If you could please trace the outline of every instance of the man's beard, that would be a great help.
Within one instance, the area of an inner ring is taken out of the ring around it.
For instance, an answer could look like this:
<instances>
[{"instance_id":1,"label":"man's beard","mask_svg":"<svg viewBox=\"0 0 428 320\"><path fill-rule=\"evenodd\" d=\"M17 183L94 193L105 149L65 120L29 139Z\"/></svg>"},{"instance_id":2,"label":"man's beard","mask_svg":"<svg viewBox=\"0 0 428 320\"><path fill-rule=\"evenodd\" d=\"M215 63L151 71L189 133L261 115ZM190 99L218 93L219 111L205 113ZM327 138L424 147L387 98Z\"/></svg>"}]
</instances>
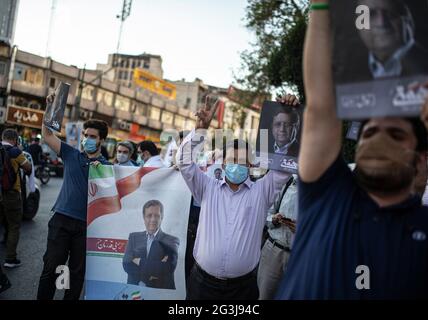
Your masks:
<instances>
[{"instance_id":1,"label":"man's beard","mask_svg":"<svg viewBox=\"0 0 428 320\"><path fill-rule=\"evenodd\" d=\"M380 133L357 147L355 176L360 186L368 192L376 194L395 194L411 187L415 178L417 171L417 155L415 151L404 148L385 134Z\"/></svg>"},{"instance_id":2,"label":"man's beard","mask_svg":"<svg viewBox=\"0 0 428 320\"><path fill-rule=\"evenodd\" d=\"M369 193L380 194L394 194L406 189L412 185L416 172L416 168L409 166L396 166L392 169L390 168L380 169L372 169L366 170L357 166L354 172L359 185Z\"/></svg>"}]
</instances>

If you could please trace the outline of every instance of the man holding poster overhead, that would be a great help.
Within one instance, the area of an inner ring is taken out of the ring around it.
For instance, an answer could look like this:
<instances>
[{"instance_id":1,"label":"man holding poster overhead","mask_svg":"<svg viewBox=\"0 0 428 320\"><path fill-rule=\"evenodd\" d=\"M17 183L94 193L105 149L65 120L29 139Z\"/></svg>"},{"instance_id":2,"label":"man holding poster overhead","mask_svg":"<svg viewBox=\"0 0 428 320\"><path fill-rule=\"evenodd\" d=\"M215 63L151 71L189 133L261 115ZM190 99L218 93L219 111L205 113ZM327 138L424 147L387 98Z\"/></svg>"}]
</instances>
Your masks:
<instances>
[{"instance_id":1,"label":"man holding poster overhead","mask_svg":"<svg viewBox=\"0 0 428 320\"><path fill-rule=\"evenodd\" d=\"M311 10L304 51L304 77L307 105L304 118L302 140L299 161L299 222L288 266L277 296L281 299L400 299L424 298L428 297L428 208L422 206L420 197L413 194L413 187L418 168L425 159L425 153L428 148L427 133L424 123L417 118L384 117L365 120L362 124L355 158L356 168L352 173L341 156L342 136L342 123L336 116L334 86L332 72L332 61L329 0L312 0ZM428 100L424 110L428 113Z\"/></svg>"},{"instance_id":2,"label":"man holding poster overhead","mask_svg":"<svg viewBox=\"0 0 428 320\"><path fill-rule=\"evenodd\" d=\"M52 210L54 214L48 224L47 248L43 258L44 264L38 287L37 299L42 300L53 299L56 289L57 267L66 264L67 260L70 273L70 289L66 290L64 296L64 300L78 300L83 286L85 271L86 245L86 227L89 166L95 163L110 164L101 154L101 144L106 139L108 132L108 126L104 121L92 119L83 124L83 134L84 138L82 142L83 153L62 141L43 123L42 136L46 144L61 157L64 163L64 178L60 192ZM52 104L53 96L48 96L47 102ZM61 127L61 123L57 124Z\"/></svg>"},{"instance_id":3,"label":"man holding poster overhead","mask_svg":"<svg viewBox=\"0 0 428 320\"><path fill-rule=\"evenodd\" d=\"M226 143L223 147L223 162L222 167L225 172L225 180L217 180L204 174L195 162L193 152L201 142L200 138L205 138L203 131L208 128L216 110L218 99L214 104L208 98L205 105L197 114L198 119L196 129L202 129L200 133L193 130L185 138L179 149L177 156L177 163L183 177L197 202L201 204L201 209L194 251L195 264L190 275L188 282L187 299L192 300L204 299L209 300L256 300L259 296L256 270L260 257L261 239L267 211L274 201L277 194L290 177L288 173L272 170L261 179L251 182L249 175L249 168L253 159L249 144L241 140L233 140Z\"/></svg>"}]
</instances>

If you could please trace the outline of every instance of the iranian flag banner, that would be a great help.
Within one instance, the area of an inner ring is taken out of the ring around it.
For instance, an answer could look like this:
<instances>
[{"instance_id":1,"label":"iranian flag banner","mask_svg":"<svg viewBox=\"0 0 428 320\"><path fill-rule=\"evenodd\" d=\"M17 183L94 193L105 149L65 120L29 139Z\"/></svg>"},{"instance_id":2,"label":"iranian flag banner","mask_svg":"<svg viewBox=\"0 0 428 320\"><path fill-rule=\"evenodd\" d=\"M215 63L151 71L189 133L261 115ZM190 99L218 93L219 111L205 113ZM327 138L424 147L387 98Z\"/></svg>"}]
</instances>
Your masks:
<instances>
[{"instance_id":1,"label":"iranian flag banner","mask_svg":"<svg viewBox=\"0 0 428 320\"><path fill-rule=\"evenodd\" d=\"M88 183L87 232L86 299L104 300L185 299L184 260L187 236L187 227L191 198L191 194L179 172L171 168L165 169L99 165L90 167ZM148 247L147 238L154 239Z\"/></svg>"}]
</instances>

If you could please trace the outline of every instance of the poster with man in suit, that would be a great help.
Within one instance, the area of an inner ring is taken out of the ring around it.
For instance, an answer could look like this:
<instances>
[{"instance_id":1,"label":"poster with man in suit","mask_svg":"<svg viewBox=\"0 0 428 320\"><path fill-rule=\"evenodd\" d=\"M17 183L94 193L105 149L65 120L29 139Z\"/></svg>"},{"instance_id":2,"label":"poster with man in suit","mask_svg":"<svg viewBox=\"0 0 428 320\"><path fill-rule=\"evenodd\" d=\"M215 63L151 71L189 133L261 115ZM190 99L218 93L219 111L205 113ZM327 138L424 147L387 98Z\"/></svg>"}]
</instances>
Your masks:
<instances>
[{"instance_id":1,"label":"poster with man in suit","mask_svg":"<svg viewBox=\"0 0 428 320\"><path fill-rule=\"evenodd\" d=\"M156 288L176 289L174 279L174 272L177 266L179 239L161 230L161 224L164 217L164 206L159 200L149 200L144 205L142 209L142 217L144 221L145 231L134 232L130 234L123 259L123 268L128 274L128 279L126 283Z\"/></svg>"},{"instance_id":2,"label":"poster with man in suit","mask_svg":"<svg viewBox=\"0 0 428 320\"><path fill-rule=\"evenodd\" d=\"M191 199L191 195L180 173L172 168L159 168L116 166L91 167L89 173L88 192L86 281L85 300L180 300L186 298L185 271L185 256L187 241L187 228Z\"/></svg>"},{"instance_id":3,"label":"poster with man in suit","mask_svg":"<svg viewBox=\"0 0 428 320\"><path fill-rule=\"evenodd\" d=\"M298 167L298 156L300 145L301 127L303 108L299 107L299 100L294 95L287 95L283 102L266 101L263 105L261 115L259 126L256 149L259 159L267 159L268 163L260 163L260 167L286 171L292 173L297 173Z\"/></svg>"},{"instance_id":4,"label":"poster with man in suit","mask_svg":"<svg viewBox=\"0 0 428 320\"><path fill-rule=\"evenodd\" d=\"M338 117L345 119L363 119L372 117L391 116L412 116L419 115L427 90L414 84L425 82L428 77L428 25L425 20L428 15L428 1L422 0L351 0L347 1L333 0L330 3L334 38L333 63L334 76L336 87Z\"/></svg>"}]
</instances>

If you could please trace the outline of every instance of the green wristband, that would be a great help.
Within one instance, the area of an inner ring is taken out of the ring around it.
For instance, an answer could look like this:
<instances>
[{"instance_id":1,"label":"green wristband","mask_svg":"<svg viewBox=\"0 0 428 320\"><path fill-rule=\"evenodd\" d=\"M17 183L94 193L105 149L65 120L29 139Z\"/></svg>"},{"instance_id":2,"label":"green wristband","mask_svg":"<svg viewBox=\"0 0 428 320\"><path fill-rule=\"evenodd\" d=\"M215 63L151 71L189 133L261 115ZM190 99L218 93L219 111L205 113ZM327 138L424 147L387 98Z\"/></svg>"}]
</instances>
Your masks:
<instances>
[{"instance_id":1,"label":"green wristband","mask_svg":"<svg viewBox=\"0 0 428 320\"><path fill-rule=\"evenodd\" d=\"M310 5L310 9L311 11L318 10L328 10L329 8L329 4L327 3L313 3Z\"/></svg>"}]
</instances>

